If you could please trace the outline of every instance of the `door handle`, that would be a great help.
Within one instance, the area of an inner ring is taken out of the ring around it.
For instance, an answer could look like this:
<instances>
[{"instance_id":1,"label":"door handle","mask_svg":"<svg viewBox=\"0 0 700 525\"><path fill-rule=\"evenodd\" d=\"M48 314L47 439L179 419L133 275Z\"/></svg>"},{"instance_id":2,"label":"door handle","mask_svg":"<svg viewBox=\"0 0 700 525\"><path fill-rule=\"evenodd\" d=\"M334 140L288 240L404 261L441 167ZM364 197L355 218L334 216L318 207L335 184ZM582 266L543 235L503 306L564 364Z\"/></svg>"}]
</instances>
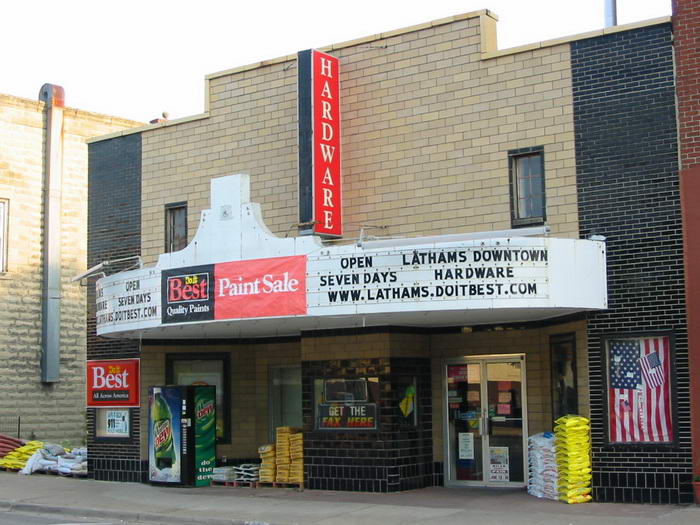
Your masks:
<instances>
[{"instance_id":1,"label":"door handle","mask_svg":"<svg viewBox=\"0 0 700 525\"><path fill-rule=\"evenodd\" d=\"M482 436L487 435L489 435L490 428L490 424L488 416L484 417L483 415L481 418L481 432Z\"/></svg>"}]
</instances>

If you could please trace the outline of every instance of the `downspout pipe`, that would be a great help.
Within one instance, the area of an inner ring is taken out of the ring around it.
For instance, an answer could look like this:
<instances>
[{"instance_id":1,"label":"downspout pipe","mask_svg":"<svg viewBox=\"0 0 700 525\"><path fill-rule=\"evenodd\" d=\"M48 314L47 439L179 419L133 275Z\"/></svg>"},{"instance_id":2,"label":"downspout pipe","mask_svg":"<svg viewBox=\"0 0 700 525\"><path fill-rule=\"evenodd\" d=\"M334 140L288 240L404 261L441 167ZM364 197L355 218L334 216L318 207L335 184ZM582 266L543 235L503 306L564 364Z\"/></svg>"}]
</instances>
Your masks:
<instances>
[{"instance_id":1,"label":"downspout pipe","mask_svg":"<svg viewBox=\"0 0 700 525\"><path fill-rule=\"evenodd\" d=\"M617 0L605 0L605 27L608 28L613 27L617 25Z\"/></svg>"},{"instance_id":2,"label":"downspout pipe","mask_svg":"<svg viewBox=\"0 0 700 525\"><path fill-rule=\"evenodd\" d=\"M60 337L61 245L61 215L63 156L63 131L64 89L58 85L44 84L39 92L39 100L45 103L43 204L42 311L41 323L42 341L41 368L41 382L46 383L54 383L59 381Z\"/></svg>"}]
</instances>

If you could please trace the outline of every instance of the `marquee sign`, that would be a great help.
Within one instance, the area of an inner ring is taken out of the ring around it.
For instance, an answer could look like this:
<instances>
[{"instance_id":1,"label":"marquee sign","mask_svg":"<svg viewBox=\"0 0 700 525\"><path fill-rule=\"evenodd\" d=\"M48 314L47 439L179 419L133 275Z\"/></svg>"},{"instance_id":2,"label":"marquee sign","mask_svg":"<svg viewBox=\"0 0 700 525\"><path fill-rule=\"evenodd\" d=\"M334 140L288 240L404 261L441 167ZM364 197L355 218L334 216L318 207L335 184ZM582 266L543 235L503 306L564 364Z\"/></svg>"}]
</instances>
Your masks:
<instances>
[{"instance_id":1,"label":"marquee sign","mask_svg":"<svg viewBox=\"0 0 700 525\"><path fill-rule=\"evenodd\" d=\"M140 359L116 359L114 360L88 360L86 368L87 399L86 403L88 407L140 407Z\"/></svg>"},{"instance_id":2,"label":"marquee sign","mask_svg":"<svg viewBox=\"0 0 700 525\"><path fill-rule=\"evenodd\" d=\"M336 57L314 50L307 50L298 53L298 81L299 169L300 222L313 225L306 231L326 237L342 237L342 205L341 182L339 61Z\"/></svg>"},{"instance_id":3,"label":"marquee sign","mask_svg":"<svg viewBox=\"0 0 700 525\"><path fill-rule=\"evenodd\" d=\"M500 237L469 239L469 234L388 240L326 246L315 236L280 238L272 236L261 221L258 205L248 202L248 179L242 175L212 180L212 210L203 211L203 223L192 242L182 251L161 255L155 267L132 270L104 277L97 282L96 328L99 336L158 338L237 337L292 335L302 331L363 326L457 326L539 320L607 307L605 244L599 241L545 237Z\"/></svg>"}]
</instances>

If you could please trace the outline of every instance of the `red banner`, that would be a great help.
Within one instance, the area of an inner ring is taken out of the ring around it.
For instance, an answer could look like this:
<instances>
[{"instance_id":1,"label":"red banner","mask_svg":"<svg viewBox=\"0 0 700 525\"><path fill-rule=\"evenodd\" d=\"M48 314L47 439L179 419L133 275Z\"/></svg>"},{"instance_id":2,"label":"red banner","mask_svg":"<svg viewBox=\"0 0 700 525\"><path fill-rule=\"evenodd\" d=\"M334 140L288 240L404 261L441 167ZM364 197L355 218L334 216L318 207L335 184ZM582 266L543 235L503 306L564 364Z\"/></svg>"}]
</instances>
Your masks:
<instances>
[{"instance_id":1,"label":"red banner","mask_svg":"<svg viewBox=\"0 0 700 525\"><path fill-rule=\"evenodd\" d=\"M339 62L338 58L313 50L312 55L312 64L313 150L314 232L320 235L338 237L342 235L341 167L340 156L340 113Z\"/></svg>"},{"instance_id":2,"label":"red banner","mask_svg":"<svg viewBox=\"0 0 700 525\"><path fill-rule=\"evenodd\" d=\"M306 256L283 257L240 261L216 264L214 268L214 320L297 315L307 314L306 293Z\"/></svg>"},{"instance_id":3,"label":"red banner","mask_svg":"<svg viewBox=\"0 0 700 525\"><path fill-rule=\"evenodd\" d=\"M87 407L140 407L140 359L117 359L115 360L88 360L86 363Z\"/></svg>"}]
</instances>

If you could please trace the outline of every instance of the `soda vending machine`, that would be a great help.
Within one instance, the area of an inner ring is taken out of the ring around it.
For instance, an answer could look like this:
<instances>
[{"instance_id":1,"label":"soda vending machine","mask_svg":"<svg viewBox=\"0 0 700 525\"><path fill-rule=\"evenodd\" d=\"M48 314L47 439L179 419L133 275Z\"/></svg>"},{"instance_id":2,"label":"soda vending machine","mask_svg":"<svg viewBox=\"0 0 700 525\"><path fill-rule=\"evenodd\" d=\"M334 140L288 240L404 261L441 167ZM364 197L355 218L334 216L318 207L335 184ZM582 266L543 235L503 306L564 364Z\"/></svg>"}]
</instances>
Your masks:
<instances>
[{"instance_id":1,"label":"soda vending machine","mask_svg":"<svg viewBox=\"0 0 700 525\"><path fill-rule=\"evenodd\" d=\"M205 486L210 484L216 457L216 386L181 386L157 386L149 387L149 481L154 484L163 484Z\"/></svg>"}]
</instances>

